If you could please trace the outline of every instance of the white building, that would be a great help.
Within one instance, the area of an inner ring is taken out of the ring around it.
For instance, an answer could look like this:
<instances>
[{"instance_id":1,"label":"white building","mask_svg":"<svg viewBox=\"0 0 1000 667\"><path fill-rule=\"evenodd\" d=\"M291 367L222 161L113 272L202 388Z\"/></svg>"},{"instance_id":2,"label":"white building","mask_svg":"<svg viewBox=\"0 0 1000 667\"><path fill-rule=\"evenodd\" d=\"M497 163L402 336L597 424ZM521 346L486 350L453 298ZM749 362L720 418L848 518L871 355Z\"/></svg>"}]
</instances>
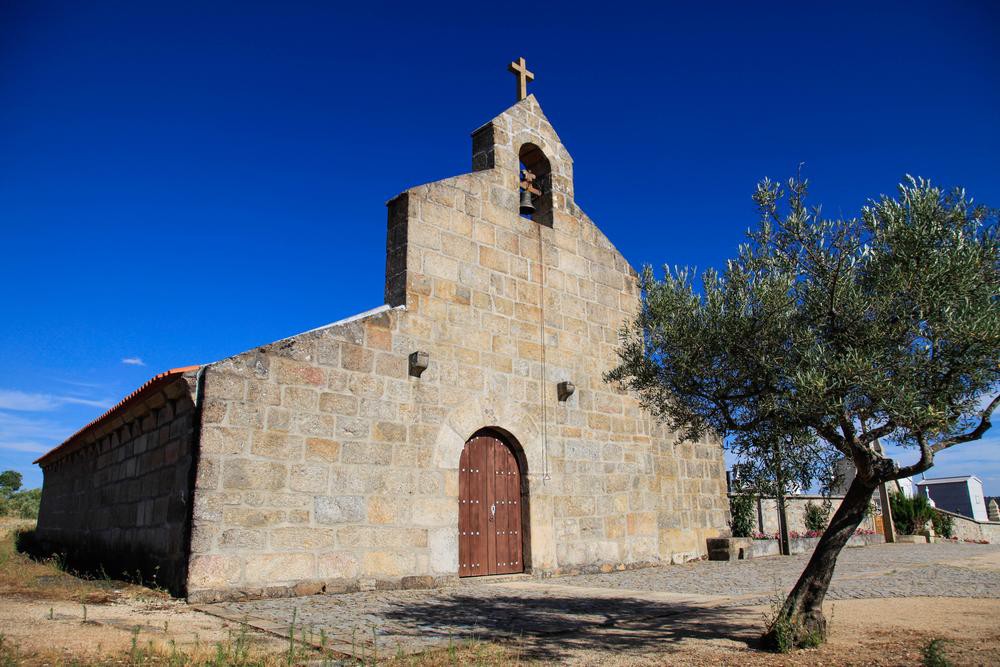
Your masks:
<instances>
[{"instance_id":1,"label":"white building","mask_svg":"<svg viewBox=\"0 0 1000 667\"><path fill-rule=\"evenodd\" d=\"M980 521L988 521L988 517L982 482L979 478L973 475L939 478L929 478L922 480L917 483L918 492L932 500L937 508L965 516Z\"/></svg>"}]
</instances>

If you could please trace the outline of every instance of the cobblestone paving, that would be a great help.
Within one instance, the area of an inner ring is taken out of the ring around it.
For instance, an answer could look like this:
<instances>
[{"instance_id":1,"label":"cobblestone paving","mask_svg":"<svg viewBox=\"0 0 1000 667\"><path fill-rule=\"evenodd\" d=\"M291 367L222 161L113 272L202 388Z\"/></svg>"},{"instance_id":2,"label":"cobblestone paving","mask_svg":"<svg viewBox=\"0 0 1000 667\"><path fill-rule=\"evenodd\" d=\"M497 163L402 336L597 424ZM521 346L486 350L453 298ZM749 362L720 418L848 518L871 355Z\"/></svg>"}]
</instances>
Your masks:
<instances>
[{"instance_id":1,"label":"cobblestone paving","mask_svg":"<svg viewBox=\"0 0 1000 667\"><path fill-rule=\"evenodd\" d=\"M1000 598L1000 572L954 567L948 562L1000 551L1000 545L985 545L941 543L922 545L879 545L847 549L840 554L829 594L830 599L921 596ZM594 575L583 575L552 579L551 583L568 586L605 587L644 591L663 591L725 597L743 597L758 594L757 601L787 592L795 582L808 561L809 553L784 558L774 557L737 562L700 561L682 565Z\"/></svg>"},{"instance_id":2,"label":"cobblestone paving","mask_svg":"<svg viewBox=\"0 0 1000 667\"><path fill-rule=\"evenodd\" d=\"M471 638L536 638L563 634L577 643L586 642L596 628L635 627L629 642L659 640L696 616L704 628L727 623L728 607L761 604L788 590L804 567L807 555L726 563L708 561L615 573L493 583L484 578L453 587L427 591L386 591L214 604L202 608L235 621L244 619L256 627L287 635L294 617L297 637L348 655L369 658L375 653L416 652ZM973 567L962 559L998 554L1000 545L937 544L933 545L882 545L842 551L831 587L830 599L917 596L1000 598L1000 558L985 567Z\"/></svg>"}]
</instances>

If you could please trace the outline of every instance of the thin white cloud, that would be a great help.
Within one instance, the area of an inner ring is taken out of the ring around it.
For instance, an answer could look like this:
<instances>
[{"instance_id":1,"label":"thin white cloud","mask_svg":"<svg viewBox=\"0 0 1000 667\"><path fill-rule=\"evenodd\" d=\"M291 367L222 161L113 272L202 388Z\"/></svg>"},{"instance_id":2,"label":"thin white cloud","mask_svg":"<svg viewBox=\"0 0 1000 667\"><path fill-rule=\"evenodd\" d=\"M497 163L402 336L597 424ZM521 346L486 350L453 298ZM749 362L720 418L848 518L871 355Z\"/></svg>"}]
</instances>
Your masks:
<instances>
[{"instance_id":1,"label":"thin white cloud","mask_svg":"<svg viewBox=\"0 0 1000 667\"><path fill-rule=\"evenodd\" d=\"M47 417L23 416L4 412L0 412L0 451L37 455L48 451L61 442L76 429L61 424Z\"/></svg>"},{"instance_id":2,"label":"thin white cloud","mask_svg":"<svg viewBox=\"0 0 1000 667\"><path fill-rule=\"evenodd\" d=\"M61 440L71 433L74 429L58 423L47 417L24 416L0 412L0 442L31 442Z\"/></svg>"},{"instance_id":3,"label":"thin white cloud","mask_svg":"<svg viewBox=\"0 0 1000 667\"><path fill-rule=\"evenodd\" d=\"M24 412L44 412L54 410L64 405L81 405L90 407L107 408L112 404L110 400L102 400L71 396L26 392L18 390L0 389L0 409Z\"/></svg>"},{"instance_id":4,"label":"thin white cloud","mask_svg":"<svg viewBox=\"0 0 1000 667\"><path fill-rule=\"evenodd\" d=\"M70 396L59 396L55 398L62 404L82 405L92 407L105 408L109 408L113 405L112 401L105 399L99 400Z\"/></svg>"},{"instance_id":5,"label":"thin white cloud","mask_svg":"<svg viewBox=\"0 0 1000 667\"><path fill-rule=\"evenodd\" d=\"M50 378L60 383L79 388L88 389L106 390L113 386L108 383L85 382L62 378Z\"/></svg>"},{"instance_id":6,"label":"thin white cloud","mask_svg":"<svg viewBox=\"0 0 1000 667\"><path fill-rule=\"evenodd\" d=\"M145 362L139 357L126 357L121 360L121 364L136 366L146 366Z\"/></svg>"},{"instance_id":7,"label":"thin white cloud","mask_svg":"<svg viewBox=\"0 0 1000 667\"><path fill-rule=\"evenodd\" d=\"M38 443L26 442L6 442L0 441L0 449L22 452L35 453L45 453L52 449L54 445L46 445Z\"/></svg>"},{"instance_id":8,"label":"thin white cloud","mask_svg":"<svg viewBox=\"0 0 1000 667\"><path fill-rule=\"evenodd\" d=\"M59 405L50 394L29 393L16 390L10 390L0 389L0 408L19 411L47 411L55 409Z\"/></svg>"}]
</instances>

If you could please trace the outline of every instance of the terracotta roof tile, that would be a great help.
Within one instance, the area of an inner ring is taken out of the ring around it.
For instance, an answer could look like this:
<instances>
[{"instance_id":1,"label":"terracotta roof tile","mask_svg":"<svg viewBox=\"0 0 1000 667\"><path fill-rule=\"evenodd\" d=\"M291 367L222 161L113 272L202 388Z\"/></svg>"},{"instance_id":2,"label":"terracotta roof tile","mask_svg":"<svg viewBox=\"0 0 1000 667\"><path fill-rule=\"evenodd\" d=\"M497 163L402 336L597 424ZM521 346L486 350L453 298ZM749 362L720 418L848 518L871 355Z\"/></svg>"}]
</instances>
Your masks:
<instances>
[{"instance_id":1,"label":"terracotta roof tile","mask_svg":"<svg viewBox=\"0 0 1000 667\"><path fill-rule=\"evenodd\" d=\"M114 415L148 396L153 390L161 387L184 373L196 370L201 366L196 365L171 369L155 376L142 385L100 416L83 427L60 444L33 462L40 465L50 462L75 450L74 445L79 444L85 435L95 429Z\"/></svg>"}]
</instances>

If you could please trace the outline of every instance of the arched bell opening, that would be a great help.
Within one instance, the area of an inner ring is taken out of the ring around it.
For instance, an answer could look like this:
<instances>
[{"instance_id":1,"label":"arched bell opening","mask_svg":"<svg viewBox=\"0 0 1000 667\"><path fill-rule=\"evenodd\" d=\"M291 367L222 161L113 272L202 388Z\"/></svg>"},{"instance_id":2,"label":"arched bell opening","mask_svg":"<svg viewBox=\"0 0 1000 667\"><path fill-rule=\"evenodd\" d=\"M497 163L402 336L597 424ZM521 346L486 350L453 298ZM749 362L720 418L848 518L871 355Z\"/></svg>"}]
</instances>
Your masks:
<instances>
[{"instance_id":1,"label":"arched bell opening","mask_svg":"<svg viewBox=\"0 0 1000 667\"><path fill-rule=\"evenodd\" d=\"M524 143L519 150L519 211L522 216L549 227L553 225L553 208L551 166L549 160L537 145L530 143Z\"/></svg>"},{"instance_id":2,"label":"arched bell opening","mask_svg":"<svg viewBox=\"0 0 1000 667\"><path fill-rule=\"evenodd\" d=\"M493 427L480 429L466 441L459 463L459 577L522 573L530 570L530 516L527 460L519 443L508 432Z\"/></svg>"}]
</instances>

